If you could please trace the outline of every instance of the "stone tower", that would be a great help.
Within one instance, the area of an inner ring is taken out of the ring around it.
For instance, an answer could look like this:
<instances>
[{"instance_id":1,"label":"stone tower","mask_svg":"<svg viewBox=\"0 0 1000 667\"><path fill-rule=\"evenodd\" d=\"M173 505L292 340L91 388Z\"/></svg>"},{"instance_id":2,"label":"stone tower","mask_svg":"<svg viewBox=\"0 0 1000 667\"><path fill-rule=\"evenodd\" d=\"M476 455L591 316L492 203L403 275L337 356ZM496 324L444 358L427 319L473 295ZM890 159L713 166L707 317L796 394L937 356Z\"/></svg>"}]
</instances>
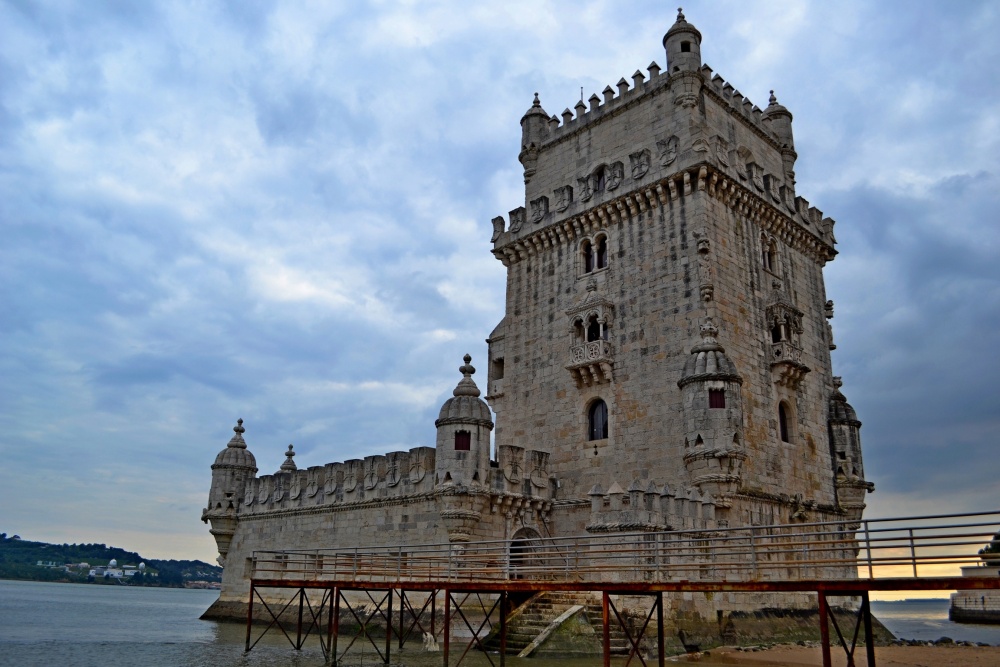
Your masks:
<instances>
[{"instance_id":1,"label":"stone tower","mask_svg":"<svg viewBox=\"0 0 1000 667\"><path fill-rule=\"evenodd\" d=\"M233 429L234 435L223 450L217 456L212 466L212 477L208 505L203 511L202 520L211 525L211 533L215 538L220 555L218 559L220 566L224 564L237 523L237 515L244 497L245 484L254 478L258 470L254 456L248 449L243 437L245 430L242 419L238 419L237 424Z\"/></svg>"},{"instance_id":2,"label":"stone tower","mask_svg":"<svg viewBox=\"0 0 1000 667\"><path fill-rule=\"evenodd\" d=\"M443 491L438 497L439 511L451 542L466 542L470 540L474 529L482 517L483 507L488 499L487 478L490 467L490 432L494 428L488 405L480 397L480 391L471 377L475 372L470 355L465 354L463 366L459 370L463 376L453 392L453 397L446 400L435 423L437 431L436 446L436 485Z\"/></svg>"},{"instance_id":3,"label":"stone tower","mask_svg":"<svg viewBox=\"0 0 1000 667\"><path fill-rule=\"evenodd\" d=\"M614 521L614 511L641 511L651 529L685 525L664 508L702 506L722 526L809 520L860 520L864 494L873 487L863 479L858 423L832 374L832 304L826 300L822 267L836 256L833 222L795 192L792 114L772 95L764 112L701 62L702 34L680 14L664 38L666 69L653 64L625 79L556 116L545 112L537 95L521 121L525 203L493 221L493 253L507 268L506 314L489 338L488 400L496 415L496 445L546 448L552 475L560 480L558 500L589 502L589 517L557 502L552 521L562 535L635 521Z\"/></svg>"}]
</instances>

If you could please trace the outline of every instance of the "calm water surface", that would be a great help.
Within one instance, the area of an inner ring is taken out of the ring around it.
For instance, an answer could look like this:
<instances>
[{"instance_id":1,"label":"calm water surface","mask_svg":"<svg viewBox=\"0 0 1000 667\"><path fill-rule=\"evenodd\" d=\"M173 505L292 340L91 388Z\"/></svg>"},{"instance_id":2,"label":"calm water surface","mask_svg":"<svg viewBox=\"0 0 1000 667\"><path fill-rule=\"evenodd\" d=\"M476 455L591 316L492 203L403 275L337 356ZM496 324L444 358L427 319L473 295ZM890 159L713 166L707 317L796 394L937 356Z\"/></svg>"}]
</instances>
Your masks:
<instances>
[{"instance_id":1,"label":"calm water surface","mask_svg":"<svg viewBox=\"0 0 1000 667\"><path fill-rule=\"evenodd\" d=\"M314 639L301 652L294 651L279 633L270 633L248 655L243 652L245 628L240 624L202 621L197 618L218 597L216 591L10 581L0 580L0 664L13 666L108 667L157 666L256 667L265 665L310 667L323 665L322 654ZM941 636L1000 644L1000 626L959 625L947 620L948 600L924 600L896 602L873 602L873 611L898 637L935 640ZM412 667L429 667L441 664L441 653L424 653L416 641L401 652L394 650L392 663ZM513 667L579 667L601 664L599 659L583 661L506 660ZM360 652L357 644L348 657L349 665L376 665L381 663L371 648ZM475 667L488 665L484 656L472 652L463 663Z\"/></svg>"}]
</instances>

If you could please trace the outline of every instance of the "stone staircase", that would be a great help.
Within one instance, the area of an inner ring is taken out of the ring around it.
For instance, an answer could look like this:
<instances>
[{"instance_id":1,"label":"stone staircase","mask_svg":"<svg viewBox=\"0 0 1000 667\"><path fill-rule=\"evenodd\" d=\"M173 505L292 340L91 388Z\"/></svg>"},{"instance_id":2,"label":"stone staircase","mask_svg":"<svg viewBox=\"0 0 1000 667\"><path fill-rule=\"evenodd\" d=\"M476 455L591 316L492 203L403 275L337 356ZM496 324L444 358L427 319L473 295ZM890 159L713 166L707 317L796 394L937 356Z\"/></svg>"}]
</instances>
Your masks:
<instances>
[{"instance_id":1,"label":"stone staircase","mask_svg":"<svg viewBox=\"0 0 1000 667\"><path fill-rule=\"evenodd\" d=\"M511 612L507 619L507 655L518 655L544 632L548 629L551 623L575 606L583 606L582 613L593 632L579 638L568 645L562 640L558 652L561 657L576 657L593 656L595 648L600 651L602 636L602 613L599 597L583 592L543 592L534 596ZM610 638L612 655L626 655L629 650L628 640L616 621L612 619ZM499 628L495 627L493 632L484 643L487 651L500 651Z\"/></svg>"}]
</instances>

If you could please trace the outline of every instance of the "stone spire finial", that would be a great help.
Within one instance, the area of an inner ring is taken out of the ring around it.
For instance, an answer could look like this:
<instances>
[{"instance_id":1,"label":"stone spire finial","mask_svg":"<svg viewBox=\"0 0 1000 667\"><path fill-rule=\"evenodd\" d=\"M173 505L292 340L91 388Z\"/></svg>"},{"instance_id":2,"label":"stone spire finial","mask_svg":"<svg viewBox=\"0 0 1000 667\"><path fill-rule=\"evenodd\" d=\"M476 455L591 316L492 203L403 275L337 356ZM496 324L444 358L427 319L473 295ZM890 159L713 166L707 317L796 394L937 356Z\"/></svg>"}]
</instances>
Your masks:
<instances>
[{"instance_id":1,"label":"stone spire finial","mask_svg":"<svg viewBox=\"0 0 1000 667\"><path fill-rule=\"evenodd\" d=\"M532 102L532 107L536 107L540 108L541 106L538 92L535 92L534 95L533 104Z\"/></svg>"},{"instance_id":2,"label":"stone spire finial","mask_svg":"<svg viewBox=\"0 0 1000 667\"><path fill-rule=\"evenodd\" d=\"M453 392L453 396L465 396L480 397L480 391L471 377L475 373L476 369L471 364L471 355L467 354L463 358L465 364L458 369L464 375L456 387Z\"/></svg>"},{"instance_id":3,"label":"stone spire finial","mask_svg":"<svg viewBox=\"0 0 1000 667\"><path fill-rule=\"evenodd\" d=\"M678 13L676 22L683 22L686 20L681 7L678 7Z\"/></svg>"},{"instance_id":4,"label":"stone spire finial","mask_svg":"<svg viewBox=\"0 0 1000 667\"><path fill-rule=\"evenodd\" d=\"M293 459L295 455L292 444L289 443L285 461L280 465L280 471L289 472L297 470L297 467Z\"/></svg>"},{"instance_id":5,"label":"stone spire finial","mask_svg":"<svg viewBox=\"0 0 1000 667\"><path fill-rule=\"evenodd\" d=\"M703 342L706 344L717 344L716 337L719 331L718 327L714 323L711 317L708 317L703 324L700 325L700 332L703 338Z\"/></svg>"},{"instance_id":6,"label":"stone spire finial","mask_svg":"<svg viewBox=\"0 0 1000 667\"><path fill-rule=\"evenodd\" d=\"M237 424L233 429L234 435L228 443L226 447L235 448L246 449L246 444L242 436L246 429L242 426L243 422L242 418L238 418Z\"/></svg>"}]
</instances>

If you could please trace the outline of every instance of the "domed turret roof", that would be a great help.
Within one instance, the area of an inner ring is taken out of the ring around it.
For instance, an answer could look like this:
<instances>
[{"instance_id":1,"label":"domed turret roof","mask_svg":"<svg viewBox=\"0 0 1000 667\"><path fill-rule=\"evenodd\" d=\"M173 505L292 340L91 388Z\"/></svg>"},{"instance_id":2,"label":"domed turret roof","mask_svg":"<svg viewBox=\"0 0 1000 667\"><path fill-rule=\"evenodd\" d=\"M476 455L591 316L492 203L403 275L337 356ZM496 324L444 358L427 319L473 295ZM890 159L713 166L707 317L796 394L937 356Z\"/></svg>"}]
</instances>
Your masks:
<instances>
[{"instance_id":1,"label":"domed turret roof","mask_svg":"<svg viewBox=\"0 0 1000 667\"><path fill-rule=\"evenodd\" d=\"M829 417L830 421L848 422L853 422L860 426L856 412L852 406L848 403L845 396L840 390L842 383L842 379L838 376L833 377L834 390L829 402Z\"/></svg>"},{"instance_id":2,"label":"domed turret roof","mask_svg":"<svg viewBox=\"0 0 1000 667\"><path fill-rule=\"evenodd\" d=\"M700 380L722 380L742 383L742 379L738 373L735 366L725 353L725 349L717 342L716 337L718 329L709 317L700 328L703 339L702 343L693 347L685 365L682 377L678 383L681 387L693 381Z\"/></svg>"},{"instance_id":3,"label":"domed turret roof","mask_svg":"<svg viewBox=\"0 0 1000 667\"><path fill-rule=\"evenodd\" d=\"M536 91L532 104L522 117L522 124L524 119L530 116L537 115L541 116L543 121L548 122L549 116L541 106L539 97Z\"/></svg>"},{"instance_id":4,"label":"domed turret roof","mask_svg":"<svg viewBox=\"0 0 1000 667\"><path fill-rule=\"evenodd\" d=\"M471 356L467 354L464 357L464 365L458 369L464 375L453 391L453 397L447 400L442 406L438 419L435 423L436 427L446 421L455 421L480 423L492 428L493 424L489 407L485 401L480 398L480 391L471 376L475 373L475 368L470 364Z\"/></svg>"},{"instance_id":5,"label":"domed turret roof","mask_svg":"<svg viewBox=\"0 0 1000 667\"><path fill-rule=\"evenodd\" d=\"M761 116L766 117L776 116L780 114L786 114L791 120L792 116L790 111L778 102L773 90L770 90L769 103Z\"/></svg>"},{"instance_id":6,"label":"domed turret roof","mask_svg":"<svg viewBox=\"0 0 1000 667\"><path fill-rule=\"evenodd\" d=\"M248 450L242 435L245 431L241 417L233 429L235 433L225 448L218 454L212 467L221 466L237 466L251 468L256 472L257 468L255 458L252 453Z\"/></svg>"},{"instance_id":7,"label":"domed turret roof","mask_svg":"<svg viewBox=\"0 0 1000 667\"><path fill-rule=\"evenodd\" d=\"M702 38L701 32L691 24L687 22L685 17L681 8L678 8L678 13L676 21L667 32L663 39L664 46L668 39L679 33L688 33L694 36L700 45Z\"/></svg>"}]
</instances>

